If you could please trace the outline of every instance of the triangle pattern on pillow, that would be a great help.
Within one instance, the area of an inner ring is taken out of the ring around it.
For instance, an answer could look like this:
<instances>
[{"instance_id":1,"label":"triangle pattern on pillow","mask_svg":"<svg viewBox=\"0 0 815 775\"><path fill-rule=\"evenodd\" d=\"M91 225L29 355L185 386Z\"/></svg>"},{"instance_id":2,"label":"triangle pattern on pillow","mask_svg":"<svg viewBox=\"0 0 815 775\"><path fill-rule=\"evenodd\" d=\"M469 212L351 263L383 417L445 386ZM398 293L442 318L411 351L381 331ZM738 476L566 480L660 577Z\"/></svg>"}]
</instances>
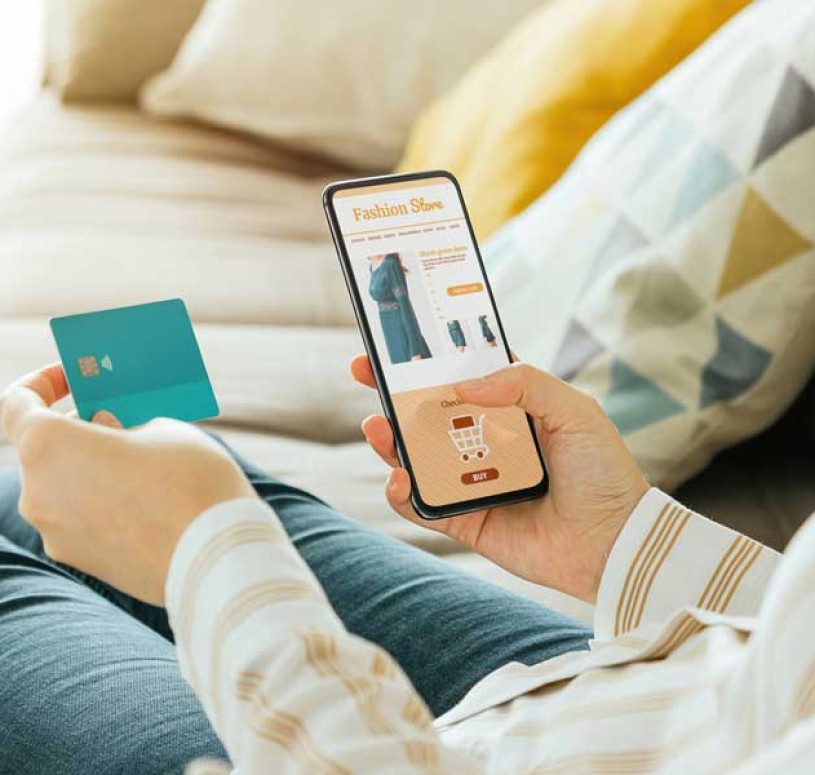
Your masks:
<instances>
[{"instance_id":1,"label":"triangle pattern on pillow","mask_svg":"<svg viewBox=\"0 0 815 775\"><path fill-rule=\"evenodd\" d=\"M717 350L702 370L700 408L705 408L717 402L734 400L751 388L765 372L772 358L772 353L754 343L738 332L717 315L716 320Z\"/></svg>"},{"instance_id":2,"label":"triangle pattern on pillow","mask_svg":"<svg viewBox=\"0 0 815 775\"><path fill-rule=\"evenodd\" d=\"M815 90L798 72L794 67L789 67L785 75L768 118L756 158L755 167L759 166L784 147L802 134L815 126Z\"/></svg>"},{"instance_id":3,"label":"triangle pattern on pillow","mask_svg":"<svg viewBox=\"0 0 815 775\"><path fill-rule=\"evenodd\" d=\"M719 281L716 298L720 299L813 247L812 243L790 225L752 188L748 188L735 229L726 261Z\"/></svg>"},{"instance_id":4,"label":"triangle pattern on pillow","mask_svg":"<svg viewBox=\"0 0 815 775\"><path fill-rule=\"evenodd\" d=\"M643 185L654 178L664 166L674 159L676 154L693 138L693 129L684 118L672 111L666 110L662 118L662 124L651 149L642 165L638 171L629 193L634 193Z\"/></svg>"},{"instance_id":5,"label":"triangle pattern on pillow","mask_svg":"<svg viewBox=\"0 0 815 775\"><path fill-rule=\"evenodd\" d=\"M637 268L636 273L639 286L629 307L624 324L626 336L644 329L659 327L669 328L682 324L702 310L703 302L690 286L675 269L665 263L655 262L645 266Z\"/></svg>"},{"instance_id":6,"label":"triangle pattern on pillow","mask_svg":"<svg viewBox=\"0 0 815 775\"><path fill-rule=\"evenodd\" d=\"M553 362L552 371L555 375L565 380L570 380L586 367L593 360L604 351L603 345L593 336L589 330L578 321L573 319L562 342L560 349Z\"/></svg>"},{"instance_id":7,"label":"triangle pattern on pillow","mask_svg":"<svg viewBox=\"0 0 815 775\"><path fill-rule=\"evenodd\" d=\"M587 278L584 288L592 283L620 260L627 257L633 252L647 246L649 242L645 235L624 216L620 215L610 229L595 259L592 269Z\"/></svg>"},{"instance_id":8,"label":"triangle pattern on pillow","mask_svg":"<svg viewBox=\"0 0 815 775\"><path fill-rule=\"evenodd\" d=\"M611 387L602 402L606 411L622 434L627 434L684 411L685 407L655 383L633 369L617 357L611 364Z\"/></svg>"},{"instance_id":9,"label":"triangle pattern on pillow","mask_svg":"<svg viewBox=\"0 0 815 775\"><path fill-rule=\"evenodd\" d=\"M754 168L756 155L767 127L767 118L776 99L787 68L774 51L764 47L747 61L734 75L733 81L728 87L727 94L721 98L721 103L705 127L705 136L715 146L727 149L728 159L745 175Z\"/></svg>"},{"instance_id":10,"label":"triangle pattern on pillow","mask_svg":"<svg viewBox=\"0 0 815 775\"><path fill-rule=\"evenodd\" d=\"M708 143L702 141L696 151L681 185L673 213L672 226L676 226L692 216L713 197L739 178L739 173L726 156Z\"/></svg>"}]
</instances>

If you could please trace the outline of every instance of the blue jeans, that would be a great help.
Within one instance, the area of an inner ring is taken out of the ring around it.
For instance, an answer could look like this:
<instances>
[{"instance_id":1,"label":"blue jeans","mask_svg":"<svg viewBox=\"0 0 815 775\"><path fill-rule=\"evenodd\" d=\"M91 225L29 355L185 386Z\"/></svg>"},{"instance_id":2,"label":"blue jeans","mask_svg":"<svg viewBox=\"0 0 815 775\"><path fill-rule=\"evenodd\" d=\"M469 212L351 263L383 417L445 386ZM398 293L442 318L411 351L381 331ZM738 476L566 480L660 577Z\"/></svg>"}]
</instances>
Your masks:
<instances>
[{"instance_id":1,"label":"blue jeans","mask_svg":"<svg viewBox=\"0 0 815 775\"><path fill-rule=\"evenodd\" d=\"M16 470L0 471L0 773L80 775L179 773L191 759L202 756L227 757L194 695L180 675L165 611L139 602L90 577L50 561L43 553L40 537L17 513L19 482ZM356 524L311 495L287 485L240 461L260 496L273 507L298 550L323 585L332 604L349 630L384 647L397 660L436 715L452 707L479 679L508 662L536 663L570 651L585 649L592 632L578 622L457 569L442 560Z\"/></svg>"}]
</instances>

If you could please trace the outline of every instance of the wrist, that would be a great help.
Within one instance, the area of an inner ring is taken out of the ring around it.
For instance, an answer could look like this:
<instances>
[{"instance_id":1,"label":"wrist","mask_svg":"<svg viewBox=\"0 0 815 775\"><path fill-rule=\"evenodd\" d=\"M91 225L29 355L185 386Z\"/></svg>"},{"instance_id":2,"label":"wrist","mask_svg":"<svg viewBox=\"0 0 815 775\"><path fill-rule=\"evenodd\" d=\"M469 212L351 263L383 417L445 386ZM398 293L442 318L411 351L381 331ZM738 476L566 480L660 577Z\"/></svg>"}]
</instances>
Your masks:
<instances>
[{"instance_id":1,"label":"wrist","mask_svg":"<svg viewBox=\"0 0 815 775\"><path fill-rule=\"evenodd\" d=\"M583 572L575 581L574 588L571 592L574 596L592 604L596 602L603 576L615 545L625 526L649 488L646 479L642 478L615 499L615 503L604 505L603 514L592 526L582 538L585 561Z\"/></svg>"},{"instance_id":2,"label":"wrist","mask_svg":"<svg viewBox=\"0 0 815 775\"><path fill-rule=\"evenodd\" d=\"M591 581L586 590L589 596L585 599L592 604L596 603L603 577L616 544L626 525L642 500L651 488L642 476L641 480L636 483L626 495L622 497L620 503L609 518L600 525L600 531L596 542L597 550L596 563Z\"/></svg>"},{"instance_id":3,"label":"wrist","mask_svg":"<svg viewBox=\"0 0 815 775\"><path fill-rule=\"evenodd\" d=\"M178 500L170 509L174 527L171 537L171 552L189 526L205 513L224 503L237 500L258 499L257 494L240 469L230 461L224 460L220 466L213 466L210 462L190 479L196 483L192 486L184 484L185 478L179 479Z\"/></svg>"}]
</instances>

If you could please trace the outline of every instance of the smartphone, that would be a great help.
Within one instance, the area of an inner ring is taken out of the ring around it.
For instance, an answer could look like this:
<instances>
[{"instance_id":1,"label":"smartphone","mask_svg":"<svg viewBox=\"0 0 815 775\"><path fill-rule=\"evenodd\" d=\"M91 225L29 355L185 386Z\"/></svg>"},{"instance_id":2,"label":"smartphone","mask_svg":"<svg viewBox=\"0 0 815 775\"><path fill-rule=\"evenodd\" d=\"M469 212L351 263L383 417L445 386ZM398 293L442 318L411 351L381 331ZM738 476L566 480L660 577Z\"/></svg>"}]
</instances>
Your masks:
<instances>
[{"instance_id":1,"label":"smartphone","mask_svg":"<svg viewBox=\"0 0 815 775\"><path fill-rule=\"evenodd\" d=\"M458 182L450 172L435 171L412 174L389 175L338 182L326 187L322 200L386 415L392 425L398 458L411 476L413 506L424 519L439 519L540 497L548 490L547 472L531 418L518 407L485 408L467 404L455 393L454 384L486 375L511 365L511 355Z\"/></svg>"}]
</instances>

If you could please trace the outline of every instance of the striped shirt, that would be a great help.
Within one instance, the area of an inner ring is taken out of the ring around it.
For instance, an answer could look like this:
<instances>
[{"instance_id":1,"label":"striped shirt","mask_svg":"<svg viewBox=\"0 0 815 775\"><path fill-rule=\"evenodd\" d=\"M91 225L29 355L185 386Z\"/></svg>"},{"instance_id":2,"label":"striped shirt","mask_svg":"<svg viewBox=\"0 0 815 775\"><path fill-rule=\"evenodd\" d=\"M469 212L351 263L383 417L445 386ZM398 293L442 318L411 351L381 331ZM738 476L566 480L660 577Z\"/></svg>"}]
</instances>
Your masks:
<instances>
[{"instance_id":1,"label":"striped shirt","mask_svg":"<svg viewBox=\"0 0 815 775\"><path fill-rule=\"evenodd\" d=\"M590 772L763 773L815 771L815 517L802 528L783 557L754 541L694 513L654 488L640 502L614 546L601 582L596 609L595 638L589 651L570 653L531 667L512 662L484 678L450 711L434 720L402 671L384 650L349 633L331 608L325 594L289 541L274 513L261 501L245 500L222 504L200 516L184 534L172 560L166 596L182 668L241 775L296 773L320 775L391 773L538 775ZM227 765L198 763L193 772L224 773Z\"/></svg>"}]
</instances>

